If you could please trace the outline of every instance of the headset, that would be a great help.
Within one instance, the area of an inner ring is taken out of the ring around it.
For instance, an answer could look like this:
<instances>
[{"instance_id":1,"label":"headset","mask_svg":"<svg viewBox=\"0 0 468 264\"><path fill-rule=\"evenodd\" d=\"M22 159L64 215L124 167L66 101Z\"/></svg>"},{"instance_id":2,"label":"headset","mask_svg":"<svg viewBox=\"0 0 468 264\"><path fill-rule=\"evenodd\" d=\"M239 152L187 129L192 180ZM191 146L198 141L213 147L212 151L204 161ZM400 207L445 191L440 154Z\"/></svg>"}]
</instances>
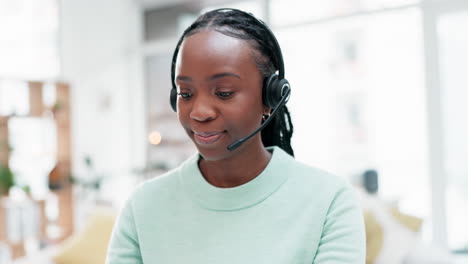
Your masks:
<instances>
[{"instance_id":1,"label":"headset","mask_svg":"<svg viewBox=\"0 0 468 264\"><path fill-rule=\"evenodd\" d=\"M235 149L259 132L268 124L277 113L279 109L285 105L289 99L291 91L291 88L289 83L284 77L285 72L283 59L281 49L277 40L270 28L262 21L258 19L251 14L237 9L229 8L219 8L208 12L240 12L252 18L255 22L266 30L274 46L275 51L274 51L278 61L278 74L274 73L264 79L262 91L262 96L263 104L273 110L267 119L262 123L260 127L247 136L236 141L228 146L227 148L230 152ZM177 48L173 55L171 66L171 78L172 88L170 94L170 103L173 110L177 113L177 91L175 81L175 66L178 53ZM182 36L178 43L180 43L184 36Z\"/></svg>"}]
</instances>

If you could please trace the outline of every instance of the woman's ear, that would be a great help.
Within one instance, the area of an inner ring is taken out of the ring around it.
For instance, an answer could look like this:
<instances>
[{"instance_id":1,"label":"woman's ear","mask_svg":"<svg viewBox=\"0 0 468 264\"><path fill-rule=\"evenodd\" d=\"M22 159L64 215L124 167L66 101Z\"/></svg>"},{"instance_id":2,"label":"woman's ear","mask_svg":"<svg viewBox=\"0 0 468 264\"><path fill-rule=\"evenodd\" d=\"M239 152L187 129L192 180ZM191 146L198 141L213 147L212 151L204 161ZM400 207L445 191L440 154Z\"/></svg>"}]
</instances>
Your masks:
<instances>
[{"instance_id":1,"label":"woman's ear","mask_svg":"<svg viewBox=\"0 0 468 264\"><path fill-rule=\"evenodd\" d=\"M263 111L263 115L265 116L269 116L270 114L272 109L268 107L265 106Z\"/></svg>"}]
</instances>

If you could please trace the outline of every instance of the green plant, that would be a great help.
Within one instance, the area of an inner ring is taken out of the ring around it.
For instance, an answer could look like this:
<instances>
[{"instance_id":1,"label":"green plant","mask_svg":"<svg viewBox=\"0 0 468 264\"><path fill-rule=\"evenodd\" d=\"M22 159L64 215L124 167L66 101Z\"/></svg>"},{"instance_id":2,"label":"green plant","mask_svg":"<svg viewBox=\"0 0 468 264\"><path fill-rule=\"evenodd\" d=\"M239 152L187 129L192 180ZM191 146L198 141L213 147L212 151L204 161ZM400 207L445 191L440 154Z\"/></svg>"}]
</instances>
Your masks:
<instances>
[{"instance_id":1,"label":"green plant","mask_svg":"<svg viewBox=\"0 0 468 264\"><path fill-rule=\"evenodd\" d=\"M20 187L24 192L25 193L29 195L30 193L31 195L31 187L28 185L22 185L24 186L20 186Z\"/></svg>"},{"instance_id":2,"label":"green plant","mask_svg":"<svg viewBox=\"0 0 468 264\"><path fill-rule=\"evenodd\" d=\"M0 195L6 195L8 194L11 187L14 186L15 182L14 181L14 175L11 170L7 167L0 165Z\"/></svg>"},{"instance_id":3,"label":"green plant","mask_svg":"<svg viewBox=\"0 0 468 264\"><path fill-rule=\"evenodd\" d=\"M63 104L61 102L57 101L52 107L52 111L55 112L61 110L63 108Z\"/></svg>"}]
</instances>

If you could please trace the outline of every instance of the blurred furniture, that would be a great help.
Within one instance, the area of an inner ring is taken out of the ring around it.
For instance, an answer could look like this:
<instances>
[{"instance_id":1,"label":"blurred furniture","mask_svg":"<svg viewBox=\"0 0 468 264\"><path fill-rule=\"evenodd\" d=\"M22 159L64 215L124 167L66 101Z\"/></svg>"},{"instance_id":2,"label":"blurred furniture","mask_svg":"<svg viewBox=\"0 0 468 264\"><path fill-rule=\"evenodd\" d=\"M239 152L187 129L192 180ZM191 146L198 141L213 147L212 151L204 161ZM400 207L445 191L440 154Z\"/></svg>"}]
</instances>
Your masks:
<instances>
[{"instance_id":1,"label":"blurred furniture","mask_svg":"<svg viewBox=\"0 0 468 264\"><path fill-rule=\"evenodd\" d=\"M70 89L68 84L61 82L57 82L53 83L55 90L55 102L52 106L48 107L44 105L43 92L43 88L46 82L30 81L27 84L29 88L29 114L24 116L19 116L14 113L6 116L0 116L0 163L4 166L8 167L10 154L8 128L8 120L12 117L18 118L25 117L42 117L48 113L52 112L57 128L57 164L60 169L60 173L56 173L60 177L52 179L52 184L58 184L67 180L71 170L71 135L70 112Z\"/></svg>"},{"instance_id":2,"label":"blurred furniture","mask_svg":"<svg viewBox=\"0 0 468 264\"><path fill-rule=\"evenodd\" d=\"M108 244L110 239L112 230L117 214L116 210L110 207L96 206L88 215L86 223L83 228L71 236L61 243L48 248L36 254L21 258L16 260L14 264L97 264L101 264L105 262Z\"/></svg>"},{"instance_id":3,"label":"blurred furniture","mask_svg":"<svg viewBox=\"0 0 468 264\"><path fill-rule=\"evenodd\" d=\"M423 221L423 219L403 213L396 208L381 200L378 197L362 192L361 195L362 206L364 210L364 218L366 234L367 248L366 264L453 264L458 263L454 256L446 249L440 248L435 245L423 242L420 236L420 231Z\"/></svg>"},{"instance_id":4,"label":"blurred furniture","mask_svg":"<svg viewBox=\"0 0 468 264\"><path fill-rule=\"evenodd\" d=\"M56 165L53 171L49 176L48 183L49 187L58 199L58 215L56 222L61 231L59 236L49 240L53 242L62 241L73 233L73 191L69 180L71 173L71 133L70 110L70 88L68 84L63 82L58 82L48 83L37 81L24 81L27 85L29 93L29 113L26 115L19 115L12 113L6 116L0 116L0 164L5 167L9 167L10 151L8 122L10 118L34 117L39 118L52 115L54 121L56 125L57 132L56 147L57 145L56 158ZM51 105L45 105L43 92L45 84L53 85L55 92L55 102ZM0 209L0 243L5 241L6 224L5 217L9 217L6 213L5 208L10 208L9 205ZM24 247L21 243L19 244L8 242L13 252L13 257L21 256L24 252ZM33 201L40 204L39 206L40 210L44 210L45 205L38 201ZM41 228L45 234L45 226ZM46 221L43 221L44 226Z\"/></svg>"},{"instance_id":5,"label":"blurred furniture","mask_svg":"<svg viewBox=\"0 0 468 264\"><path fill-rule=\"evenodd\" d=\"M445 264L466 263L457 261L454 255L447 250L432 244L423 242L420 235L423 219L400 211L396 205L383 200L378 194L379 186L378 171L374 169L368 169L358 174L353 180L358 195L359 195L363 212L366 234L366 264Z\"/></svg>"},{"instance_id":6,"label":"blurred furniture","mask_svg":"<svg viewBox=\"0 0 468 264\"><path fill-rule=\"evenodd\" d=\"M45 200L33 200L28 198L19 200L15 200L8 197L2 197L0 200L0 240L4 246L8 246L8 253L13 259L25 255L25 242L32 239L37 241L37 244L46 237Z\"/></svg>"}]
</instances>

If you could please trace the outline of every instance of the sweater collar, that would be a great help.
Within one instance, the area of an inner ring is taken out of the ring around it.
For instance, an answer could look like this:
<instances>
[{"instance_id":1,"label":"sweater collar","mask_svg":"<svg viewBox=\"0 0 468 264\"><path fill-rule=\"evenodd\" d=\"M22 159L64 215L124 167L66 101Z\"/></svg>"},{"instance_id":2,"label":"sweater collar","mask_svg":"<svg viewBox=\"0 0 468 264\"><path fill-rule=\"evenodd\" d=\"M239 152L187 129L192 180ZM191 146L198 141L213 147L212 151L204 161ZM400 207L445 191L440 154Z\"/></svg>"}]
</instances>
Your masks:
<instances>
[{"instance_id":1,"label":"sweater collar","mask_svg":"<svg viewBox=\"0 0 468 264\"><path fill-rule=\"evenodd\" d=\"M201 172L198 166L198 161L201 156L197 153L187 160L180 168L179 175L183 187L191 197L193 199L202 206L211 210L228 211L238 210L252 206L264 200L278 189L286 181L289 176L289 165L294 159L279 147L274 146L266 148L272 152L272 157L264 170L256 177L250 181L242 185L230 188L220 188L213 185L206 181Z\"/></svg>"}]
</instances>

